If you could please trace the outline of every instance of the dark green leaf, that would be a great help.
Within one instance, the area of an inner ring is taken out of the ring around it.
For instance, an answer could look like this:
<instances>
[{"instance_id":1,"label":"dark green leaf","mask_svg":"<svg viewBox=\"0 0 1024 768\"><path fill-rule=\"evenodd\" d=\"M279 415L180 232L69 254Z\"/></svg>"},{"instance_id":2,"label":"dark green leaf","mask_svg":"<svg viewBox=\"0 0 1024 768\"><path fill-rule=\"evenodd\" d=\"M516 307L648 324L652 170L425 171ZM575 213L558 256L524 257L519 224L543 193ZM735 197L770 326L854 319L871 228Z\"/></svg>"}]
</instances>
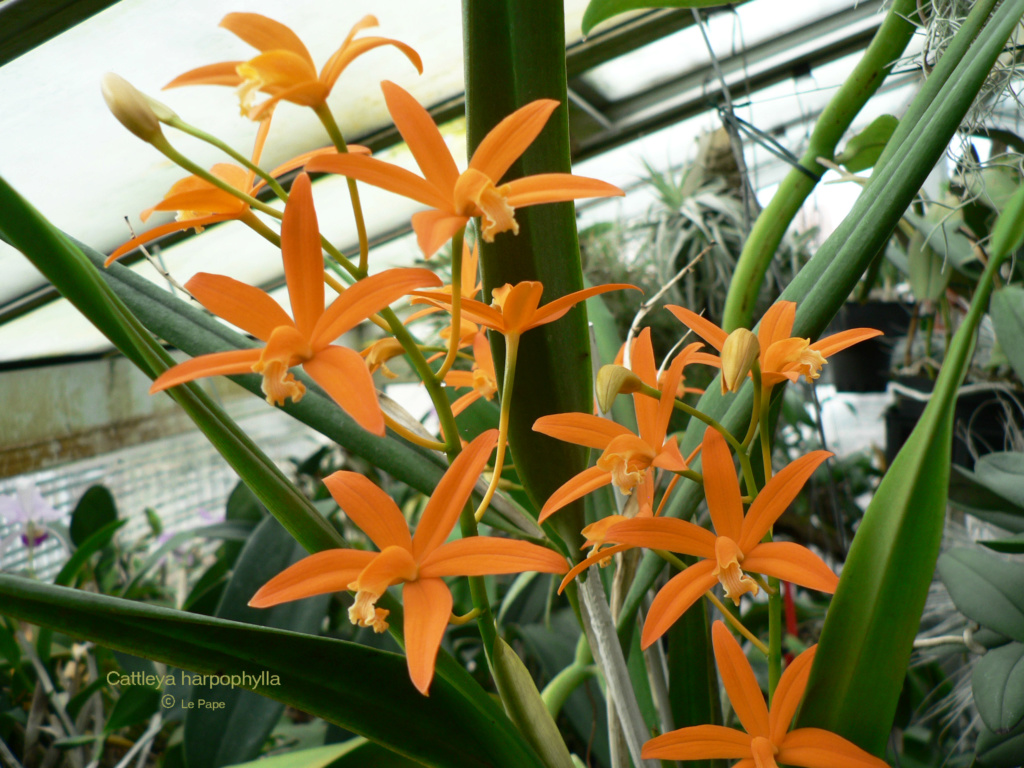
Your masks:
<instances>
[{"instance_id":1,"label":"dark green leaf","mask_svg":"<svg viewBox=\"0 0 1024 768\"><path fill-rule=\"evenodd\" d=\"M95 532L117 519L117 510L113 496L107 488L101 485L94 485L87 489L78 502L71 516L70 533L72 541L76 546L80 546Z\"/></svg>"},{"instance_id":2,"label":"dark green leaf","mask_svg":"<svg viewBox=\"0 0 1024 768\"><path fill-rule=\"evenodd\" d=\"M1007 733L1024 719L1024 644L1014 642L988 652L977 661L972 676L972 688L975 704L982 719L987 727L997 733Z\"/></svg>"},{"instance_id":3,"label":"dark green leaf","mask_svg":"<svg viewBox=\"0 0 1024 768\"><path fill-rule=\"evenodd\" d=\"M1008 285L995 290L991 300L990 311L996 336L1002 349L1018 377L1024 380L1024 288L1014 285ZM1024 215L1020 219L1024 223Z\"/></svg>"},{"instance_id":4,"label":"dark green leaf","mask_svg":"<svg viewBox=\"0 0 1024 768\"><path fill-rule=\"evenodd\" d=\"M215 709L207 706L187 710L185 718L185 755L189 768L216 768L255 759L283 711L283 703L242 689L223 686L192 686L191 700L224 707ZM306 554L274 518L266 516L249 538L235 565L235 571L222 595L215 615L219 618L316 635L326 611L329 594L287 603L266 610L247 607L248 601L264 583Z\"/></svg>"},{"instance_id":5,"label":"dark green leaf","mask_svg":"<svg viewBox=\"0 0 1024 768\"><path fill-rule=\"evenodd\" d=\"M1001 539L980 540L977 542L983 545L994 551L1011 554L1019 554L1024 553L1024 534Z\"/></svg>"},{"instance_id":6,"label":"dark green leaf","mask_svg":"<svg viewBox=\"0 0 1024 768\"><path fill-rule=\"evenodd\" d=\"M976 753L979 764L988 768L1019 768L1024 762L1024 723L1007 734L997 734L983 725L980 727L976 745Z\"/></svg>"},{"instance_id":7,"label":"dark green leaf","mask_svg":"<svg viewBox=\"0 0 1024 768\"><path fill-rule=\"evenodd\" d=\"M966 616L982 625L1017 641L1024 641L1024 563L1011 563L982 552L957 547L939 557L939 573L957 608Z\"/></svg>"},{"instance_id":8,"label":"dark green leaf","mask_svg":"<svg viewBox=\"0 0 1024 768\"><path fill-rule=\"evenodd\" d=\"M143 685L127 685L121 688L121 692L110 714L104 727L105 733L112 733L122 728L129 727L148 720L160 707L161 691L155 688Z\"/></svg>"},{"instance_id":9,"label":"dark green leaf","mask_svg":"<svg viewBox=\"0 0 1024 768\"><path fill-rule=\"evenodd\" d=\"M591 0L587 7L581 24L583 34L588 35L595 26L604 21L620 14L641 9L660 8L700 8L728 5L720 0Z\"/></svg>"},{"instance_id":10,"label":"dark green leaf","mask_svg":"<svg viewBox=\"0 0 1024 768\"><path fill-rule=\"evenodd\" d=\"M515 730L501 709L481 688L470 689L463 678L440 663L428 698L421 696L411 684L404 657L345 642L247 625L39 583L0 573L0 604L5 614L113 648L144 655L199 674L248 675L243 686L359 733L427 766L443 768L542 768L542 763Z\"/></svg>"},{"instance_id":11,"label":"dark green leaf","mask_svg":"<svg viewBox=\"0 0 1024 768\"><path fill-rule=\"evenodd\" d=\"M1001 167L987 169L991 171L1006 171L1011 190L1015 184L1017 188L1008 198L993 228L990 246L990 258L1000 258L1019 249L1024 242L1024 185L1020 185L1020 178L1016 168Z\"/></svg>"},{"instance_id":12,"label":"dark green leaf","mask_svg":"<svg viewBox=\"0 0 1024 768\"><path fill-rule=\"evenodd\" d=\"M75 577L91 556L105 547L112 539L117 530L121 528L127 521L114 518L93 531L86 539L79 543L78 547L61 569L53 581L56 585L67 586L71 584Z\"/></svg>"}]
</instances>

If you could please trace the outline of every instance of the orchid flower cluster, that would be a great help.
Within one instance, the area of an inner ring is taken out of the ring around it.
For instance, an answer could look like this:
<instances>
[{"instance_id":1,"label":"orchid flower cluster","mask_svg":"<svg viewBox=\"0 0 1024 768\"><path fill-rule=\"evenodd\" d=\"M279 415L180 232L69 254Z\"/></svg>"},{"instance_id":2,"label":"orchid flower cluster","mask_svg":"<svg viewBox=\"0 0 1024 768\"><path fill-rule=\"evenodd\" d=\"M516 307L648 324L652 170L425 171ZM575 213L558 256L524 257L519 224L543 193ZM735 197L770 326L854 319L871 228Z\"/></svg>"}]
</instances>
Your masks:
<instances>
[{"instance_id":1,"label":"orchid flower cluster","mask_svg":"<svg viewBox=\"0 0 1024 768\"><path fill-rule=\"evenodd\" d=\"M762 591L771 595L771 611L780 607L780 580L825 593L834 593L839 578L820 557L798 543L772 540L772 526L831 453L816 450L773 472L769 403L774 389L799 378L816 380L828 356L879 332L860 328L815 342L792 335L796 304L780 300L763 316L758 330L725 332L688 308L667 307L699 339L658 365L649 329L626 341L621 364L604 366L597 377L598 403L605 413L619 394L631 394L638 432L593 413L552 413L536 420L534 431L601 452L594 465L569 480L543 503L538 523L608 484L627 500L620 511L601 515L581 531L592 553L580 561L545 525L546 539L529 541L478 534L478 526L499 489L509 450L511 397L521 336L564 316L588 297L633 286L601 285L550 299L539 281L506 284L481 297L477 251L464 235L471 224L480 243L518 235L517 210L526 206L624 194L610 183L554 172L504 181L506 174L562 105L548 98L530 102L496 124L461 172L428 112L401 85L381 82L384 102L423 176L371 157L366 150L346 143L326 99L350 61L377 48L391 47L422 72L420 56L403 42L360 34L378 23L372 16L359 21L318 74L308 49L290 29L256 13L231 13L220 24L260 51L253 59L206 65L175 78L166 86L217 85L237 88L243 115L260 123L251 155L229 151L235 161L204 170L179 154L163 134L161 124L206 137L167 108L111 75L103 83L107 102L121 123L192 173L143 214L177 210L178 219L132 239L112 253L107 264L169 232L237 219L280 248L292 313L258 288L218 274L198 273L184 287L207 310L259 339L260 347L202 355L168 369L153 382L152 393L214 375L260 374L267 403L280 405L303 398L307 386L294 374L297 366L366 431L443 452L450 464L414 528L391 498L364 475L341 470L324 481L335 502L379 550L335 549L314 553L271 579L251 599L250 606L267 607L323 593L354 592L349 618L358 626L387 631L390 609L381 605L389 588L400 585L405 649L411 683L427 696L446 626L472 618L452 616L453 596L445 578L534 572L564 575L562 590L589 568L631 548L652 549L680 571L658 591L643 623L642 647L651 646L704 595L717 606L732 628L769 656L770 713L745 656L724 623L713 626L714 651L725 688L746 734L714 725L683 728L648 741L642 757L685 760L729 757L742 766L804 765L880 766L884 763L834 734L814 729L789 730L810 674L814 648L797 657L783 673L777 635L765 647L713 593L719 584L736 608ZM425 205L410 221L424 259L451 242L452 266L449 286L426 268L396 268L370 274L368 241L356 181L376 186ZM424 383L437 412L441 433L428 439L382 408L372 375L403 354ZM280 101L312 108L333 144L265 172L258 164ZM736 393L751 378L753 402L747 434L738 435L684 402L686 366L720 367L723 394ZM345 176L361 241L359 254L350 259L320 235L309 172ZM712 529L662 514L671 495L684 483L698 484L706 499ZM456 420L474 400L500 398L499 423L463 444ZM668 424L677 410L707 424L702 443L685 457ZM360 353L337 340L364 321L378 324L387 335ZM433 346L416 338L407 323L442 311L450 317ZM473 589L476 619L486 643L496 633L485 590ZM420 309L403 323L391 306L408 298ZM505 360L499 376L488 341L502 336ZM490 480L475 507L468 505L479 479L489 466ZM284 202L283 212L255 197L266 187ZM296 170L298 174L286 192L277 178ZM444 387L470 390L450 403ZM462 536L448 541L458 522ZM698 559L688 567L676 555Z\"/></svg>"}]
</instances>

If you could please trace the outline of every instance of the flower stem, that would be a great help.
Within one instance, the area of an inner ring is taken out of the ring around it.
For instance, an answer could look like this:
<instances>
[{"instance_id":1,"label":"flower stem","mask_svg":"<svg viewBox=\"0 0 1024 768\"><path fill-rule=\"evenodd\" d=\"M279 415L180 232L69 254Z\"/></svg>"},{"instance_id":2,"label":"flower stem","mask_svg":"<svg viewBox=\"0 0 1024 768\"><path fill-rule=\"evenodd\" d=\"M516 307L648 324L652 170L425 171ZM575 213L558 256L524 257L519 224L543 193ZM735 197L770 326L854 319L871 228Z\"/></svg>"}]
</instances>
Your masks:
<instances>
[{"instance_id":1,"label":"flower stem","mask_svg":"<svg viewBox=\"0 0 1024 768\"><path fill-rule=\"evenodd\" d=\"M770 403L771 387L762 390L761 394L760 411L760 441L762 452L762 457L764 472L764 480L766 484L773 476L771 452L771 436L769 432L769 409ZM755 372L755 376L759 376L759 372Z\"/></svg>"},{"instance_id":2,"label":"flower stem","mask_svg":"<svg viewBox=\"0 0 1024 768\"><path fill-rule=\"evenodd\" d=\"M507 335L505 347L506 352L499 422L499 432L496 457L494 467L494 474L483 499L476 511L474 517L476 521L480 520L485 512L497 488L503 468L508 436L512 395L517 356L519 337L518 332Z\"/></svg>"},{"instance_id":3,"label":"flower stem","mask_svg":"<svg viewBox=\"0 0 1024 768\"><path fill-rule=\"evenodd\" d=\"M444 451L447 444L424 438L407 429L385 413L384 418L386 425L397 434L406 440L418 446L437 451Z\"/></svg>"},{"instance_id":4,"label":"flower stem","mask_svg":"<svg viewBox=\"0 0 1024 768\"><path fill-rule=\"evenodd\" d=\"M739 458L742 470L750 493L755 493L756 487L750 461L745 449L747 440L741 444L724 425L713 418L677 399L674 404L676 408L703 422L720 433L733 449ZM644 394L649 394L645 389Z\"/></svg>"},{"instance_id":5,"label":"flower stem","mask_svg":"<svg viewBox=\"0 0 1024 768\"><path fill-rule=\"evenodd\" d=\"M451 331L446 358L434 377L441 382L455 363L461 337L461 324L462 256L465 227L461 227L452 238L451 279L452 302L451 307Z\"/></svg>"},{"instance_id":6,"label":"flower stem","mask_svg":"<svg viewBox=\"0 0 1024 768\"><path fill-rule=\"evenodd\" d=\"M775 592L769 594L769 638L768 669L769 675L768 698L770 706L781 675L781 666L782 654L781 650L783 597L781 593L779 579L769 576L769 585Z\"/></svg>"},{"instance_id":7,"label":"flower stem","mask_svg":"<svg viewBox=\"0 0 1024 768\"><path fill-rule=\"evenodd\" d=\"M360 255L359 260L359 268L364 274L368 268L368 238L358 190L354 179L346 178L358 234ZM342 153L348 153L347 144L330 110L325 103L313 108L338 151Z\"/></svg>"}]
</instances>

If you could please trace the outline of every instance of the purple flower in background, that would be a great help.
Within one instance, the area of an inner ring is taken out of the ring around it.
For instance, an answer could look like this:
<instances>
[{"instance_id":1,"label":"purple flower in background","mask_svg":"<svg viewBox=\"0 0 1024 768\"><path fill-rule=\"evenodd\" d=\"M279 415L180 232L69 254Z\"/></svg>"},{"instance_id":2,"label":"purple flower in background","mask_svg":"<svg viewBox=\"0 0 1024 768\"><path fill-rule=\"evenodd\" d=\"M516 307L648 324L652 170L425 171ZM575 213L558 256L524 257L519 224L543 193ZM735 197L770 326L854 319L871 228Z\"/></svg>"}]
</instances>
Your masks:
<instances>
[{"instance_id":1,"label":"purple flower in background","mask_svg":"<svg viewBox=\"0 0 1024 768\"><path fill-rule=\"evenodd\" d=\"M44 498L31 480L18 480L15 485L15 494L0 496L0 519L14 528L0 543L0 557L4 554L8 548L15 540L20 538L23 544L29 549L30 553L52 533L62 538L49 524L62 519L63 514L55 510Z\"/></svg>"}]
</instances>

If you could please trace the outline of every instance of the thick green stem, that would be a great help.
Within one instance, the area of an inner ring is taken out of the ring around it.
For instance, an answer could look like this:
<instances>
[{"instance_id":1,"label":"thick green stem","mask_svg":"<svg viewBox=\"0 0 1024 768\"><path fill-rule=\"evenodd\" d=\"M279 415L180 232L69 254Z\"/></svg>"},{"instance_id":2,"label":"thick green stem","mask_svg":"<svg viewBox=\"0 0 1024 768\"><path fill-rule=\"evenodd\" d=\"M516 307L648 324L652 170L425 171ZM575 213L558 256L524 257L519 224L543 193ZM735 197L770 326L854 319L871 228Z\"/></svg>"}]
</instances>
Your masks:
<instances>
[{"instance_id":1,"label":"thick green stem","mask_svg":"<svg viewBox=\"0 0 1024 768\"><path fill-rule=\"evenodd\" d=\"M451 281L452 300L451 307L451 332L447 354L443 363L434 377L439 381L443 381L455 361L461 339L462 257L465 227L461 227L455 234L452 240Z\"/></svg>"},{"instance_id":2,"label":"thick green stem","mask_svg":"<svg viewBox=\"0 0 1024 768\"><path fill-rule=\"evenodd\" d=\"M354 179L346 178L358 234L360 256L359 261L359 270L364 273L368 270L368 238L358 190ZM347 145L339 128L329 108L324 103L314 109L338 151L342 153L348 153Z\"/></svg>"},{"instance_id":3,"label":"thick green stem","mask_svg":"<svg viewBox=\"0 0 1024 768\"><path fill-rule=\"evenodd\" d=\"M772 259L788 227L826 169L816 161L818 157L832 158L843 135L869 98L876 92L895 61L899 59L916 29L908 19L917 13L917 0L895 0L890 7L886 17L861 60L819 117L800 162L801 168L792 168L780 185L776 193L757 219L736 265L722 318L722 328L728 332L740 327L749 327L758 293Z\"/></svg>"},{"instance_id":4,"label":"thick green stem","mask_svg":"<svg viewBox=\"0 0 1024 768\"><path fill-rule=\"evenodd\" d=\"M768 696L770 705L781 675L781 668L782 652L781 647L783 616L783 599L779 579L769 576L769 586L774 590L774 594L769 593L768 609L769 613L768 673L769 679Z\"/></svg>"}]
</instances>

